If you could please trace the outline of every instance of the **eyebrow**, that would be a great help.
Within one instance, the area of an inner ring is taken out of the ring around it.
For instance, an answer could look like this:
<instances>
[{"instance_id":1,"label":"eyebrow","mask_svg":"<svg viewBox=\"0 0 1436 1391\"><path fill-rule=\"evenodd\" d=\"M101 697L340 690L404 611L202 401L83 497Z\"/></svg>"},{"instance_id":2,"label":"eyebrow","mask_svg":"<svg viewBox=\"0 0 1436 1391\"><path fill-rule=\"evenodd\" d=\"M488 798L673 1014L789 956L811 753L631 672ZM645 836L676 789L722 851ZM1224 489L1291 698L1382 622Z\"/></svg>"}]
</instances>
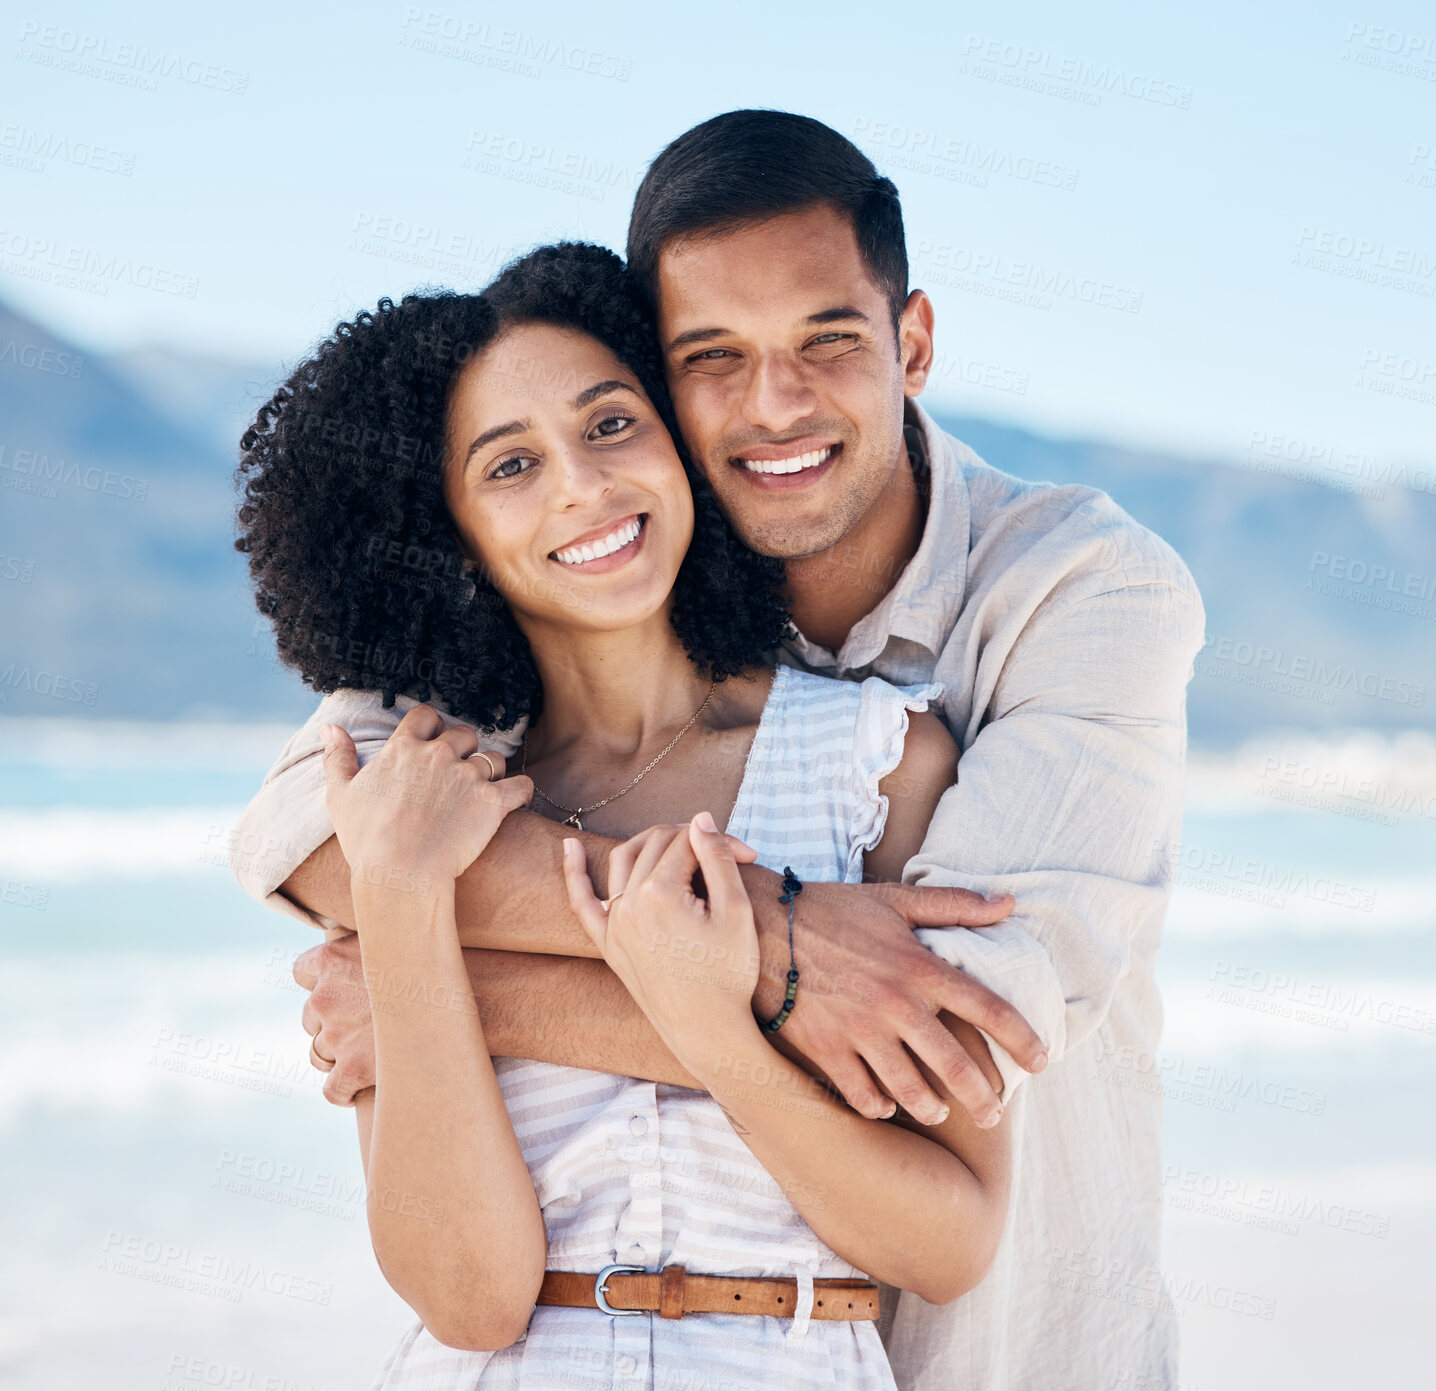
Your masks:
<instances>
[{"instance_id":1,"label":"eyebrow","mask_svg":"<svg viewBox=\"0 0 1436 1391\"><path fill-rule=\"evenodd\" d=\"M531 422L526 419L512 421L492 428L479 435L470 445L465 456L464 467L467 468L474 455L496 440L524 433L531 428ZM571 403L571 409L577 412L613 390L624 390L637 395L637 389L628 383L617 379L609 379L591 386L578 394Z\"/></svg>"},{"instance_id":2,"label":"eyebrow","mask_svg":"<svg viewBox=\"0 0 1436 1391\"><path fill-rule=\"evenodd\" d=\"M868 316L853 305L839 305L815 312L802 321L805 325L816 326L837 322L851 321L872 322ZM713 327L690 330L678 335L667 344L668 351L729 335L733 331L720 327Z\"/></svg>"},{"instance_id":3,"label":"eyebrow","mask_svg":"<svg viewBox=\"0 0 1436 1391\"><path fill-rule=\"evenodd\" d=\"M613 390L624 390L638 396L636 388L626 382L616 379L610 379L598 383L579 393L571 403L571 410L579 411Z\"/></svg>"}]
</instances>

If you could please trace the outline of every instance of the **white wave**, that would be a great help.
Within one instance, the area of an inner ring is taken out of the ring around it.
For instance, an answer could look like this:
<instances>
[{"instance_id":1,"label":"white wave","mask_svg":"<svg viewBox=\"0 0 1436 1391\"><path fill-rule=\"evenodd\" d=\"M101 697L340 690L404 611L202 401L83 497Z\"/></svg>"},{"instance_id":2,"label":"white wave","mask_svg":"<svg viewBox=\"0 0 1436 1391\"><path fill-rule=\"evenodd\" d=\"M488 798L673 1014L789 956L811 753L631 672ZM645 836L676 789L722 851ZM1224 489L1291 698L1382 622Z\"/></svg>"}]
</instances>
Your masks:
<instances>
[{"instance_id":1,"label":"white wave","mask_svg":"<svg viewBox=\"0 0 1436 1391\"><path fill-rule=\"evenodd\" d=\"M307 1040L299 1022L303 993L290 977L291 947L302 949L314 943L296 934L288 945L218 956L173 958L153 953L108 953L80 959L59 956L10 958L0 979L0 1009L7 1023L0 1044L0 1123L29 1108L132 1113L177 1101L185 1108L224 1109L257 1101L316 1104L323 1079L308 1063Z\"/></svg>"},{"instance_id":2,"label":"white wave","mask_svg":"<svg viewBox=\"0 0 1436 1391\"><path fill-rule=\"evenodd\" d=\"M1238 880L1180 870L1164 926L1168 936L1182 941L1236 936L1244 938L1268 934L1282 936L1371 936L1432 931L1436 924L1436 876L1366 879L1328 864L1323 874L1314 872L1302 879L1303 892L1289 893L1248 885Z\"/></svg>"},{"instance_id":3,"label":"white wave","mask_svg":"<svg viewBox=\"0 0 1436 1391\"><path fill-rule=\"evenodd\" d=\"M262 777L300 723L233 723L83 720L40 717L0 718L0 763L23 764L69 769L181 770L219 772L252 771Z\"/></svg>"},{"instance_id":4,"label":"white wave","mask_svg":"<svg viewBox=\"0 0 1436 1391\"><path fill-rule=\"evenodd\" d=\"M1207 980L1165 980L1162 990L1165 1012L1162 1052L1184 1056L1227 1059L1249 1055L1338 1054L1349 1060L1354 1051L1369 1055L1402 1054L1407 1062L1436 1076L1436 968L1430 976L1334 977L1315 970L1257 970L1214 963Z\"/></svg>"},{"instance_id":5,"label":"white wave","mask_svg":"<svg viewBox=\"0 0 1436 1391\"><path fill-rule=\"evenodd\" d=\"M149 879L228 871L227 845L242 808L226 806L209 808L103 808L57 807L0 810L0 874L46 884L111 879Z\"/></svg>"}]
</instances>

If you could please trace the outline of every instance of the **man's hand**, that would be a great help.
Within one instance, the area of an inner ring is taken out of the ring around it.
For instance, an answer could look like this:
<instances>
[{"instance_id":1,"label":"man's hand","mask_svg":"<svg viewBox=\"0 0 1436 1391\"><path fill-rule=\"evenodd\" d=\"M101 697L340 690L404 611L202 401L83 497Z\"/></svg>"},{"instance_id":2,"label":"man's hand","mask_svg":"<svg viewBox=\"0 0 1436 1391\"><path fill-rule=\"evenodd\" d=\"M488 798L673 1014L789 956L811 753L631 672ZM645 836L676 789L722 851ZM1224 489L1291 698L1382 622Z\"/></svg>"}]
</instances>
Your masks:
<instances>
[{"instance_id":1,"label":"man's hand","mask_svg":"<svg viewBox=\"0 0 1436 1391\"><path fill-rule=\"evenodd\" d=\"M1032 1073L1046 1065L1041 1041L1019 1013L985 987L931 954L911 933L918 926L987 926L1002 920L1013 909L1010 897L991 902L970 891L893 885L839 885L807 883L795 918L795 945L801 976L796 1009L772 1042L784 1052L824 1073L854 1108L871 1119L892 1115L894 1101L922 1123L939 1123L948 1106L913 1062L917 1055L978 1124L1001 1116L997 1097L973 1056L938 1019L943 1010L986 1031ZM351 933L310 949L295 962L294 977L311 994L304 1007L303 1021L321 1056L336 1059L323 1090L333 1104L348 1106L375 1081L373 1021L357 940ZM788 964L787 909L779 902L780 876L755 864L739 867L753 904L763 969L753 1006L760 1020L770 1019L780 1007Z\"/></svg>"},{"instance_id":2,"label":"man's hand","mask_svg":"<svg viewBox=\"0 0 1436 1391\"><path fill-rule=\"evenodd\" d=\"M889 884L848 885L809 883L798 901L793 935L800 980L794 1012L772 1041L820 1068L855 1110L874 1120L892 1115L894 1101L924 1125L941 1124L949 1106L925 1079L914 1058L921 1059L980 1127L995 1125L1003 1111L978 1062L938 1018L944 1010L986 1032L1031 1073L1047 1065L1043 1043L1024 1018L1001 997L928 951L913 935L913 928L943 926L985 927L1000 921L1013 910L1010 895L991 901L969 890ZM753 1004L761 1022L780 1009L789 961L786 907L778 902L780 877L755 865L742 869L757 920L763 970Z\"/></svg>"},{"instance_id":3,"label":"man's hand","mask_svg":"<svg viewBox=\"0 0 1436 1391\"><path fill-rule=\"evenodd\" d=\"M358 935L349 932L318 945L301 954L294 964L293 977L309 993L303 1008L302 1023L320 1057L334 1059L334 1065L327 1075L323 1092L329 1101L340 1106L353 1106L359 1094L372 1089L375 1083L375 1044L371 1004L362 968Z\"/></svg>"}]
</instances>

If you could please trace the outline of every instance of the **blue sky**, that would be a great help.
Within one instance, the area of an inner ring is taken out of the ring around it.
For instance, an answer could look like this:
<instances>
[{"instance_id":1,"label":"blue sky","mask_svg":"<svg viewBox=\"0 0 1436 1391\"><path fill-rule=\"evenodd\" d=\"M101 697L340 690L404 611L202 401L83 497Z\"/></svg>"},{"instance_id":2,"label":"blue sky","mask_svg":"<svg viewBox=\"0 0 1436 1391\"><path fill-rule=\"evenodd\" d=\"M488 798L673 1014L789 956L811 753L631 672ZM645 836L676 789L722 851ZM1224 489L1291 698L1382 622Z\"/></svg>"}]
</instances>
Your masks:
<instances>
[{"instance_id":1,"label":"blue sky","mask_svg":"<svg viewBox=\"0 0 1436 1391\"><path fill-rule=\"evenodd\" d=\"M728 5L400 4L194 6L147 4L129 11L30 0L0 27L0 297L97 350L155 343L248 360L291 359L353 309L421 283L477 286L509 255L561 235L622 244L632 187L655 151L687 126L732 106L781 106L821 117L865 147L903 191L914 277L937 303L940 360L933 402L1050 432L1092 434L1242 462L1253 453L1429 461L1436 424L1436 13L1418 4L1114 5Z\"/></svg>"}]
</instances>

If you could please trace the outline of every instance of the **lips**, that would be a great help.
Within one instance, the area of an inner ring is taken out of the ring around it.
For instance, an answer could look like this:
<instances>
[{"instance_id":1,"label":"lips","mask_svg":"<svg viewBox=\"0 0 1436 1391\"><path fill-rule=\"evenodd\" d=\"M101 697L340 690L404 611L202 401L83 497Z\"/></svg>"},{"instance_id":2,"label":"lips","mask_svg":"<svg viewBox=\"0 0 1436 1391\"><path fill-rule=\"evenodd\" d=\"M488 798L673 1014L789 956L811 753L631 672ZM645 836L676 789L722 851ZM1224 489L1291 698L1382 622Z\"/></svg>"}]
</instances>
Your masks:
<instances>
[{"instance_id":1,"label":"lips","mask_svg":"<svg viewBox=\"0 0 1436 1391\"><path fill-rule=\"evenodd\" d=\"M550 553L550 558L565 566L576 567L603 559L633 545L646 526L647 514L637 514L621 521L596 534L590 533L584 538Z\"/></svg>"}]
</instances>

